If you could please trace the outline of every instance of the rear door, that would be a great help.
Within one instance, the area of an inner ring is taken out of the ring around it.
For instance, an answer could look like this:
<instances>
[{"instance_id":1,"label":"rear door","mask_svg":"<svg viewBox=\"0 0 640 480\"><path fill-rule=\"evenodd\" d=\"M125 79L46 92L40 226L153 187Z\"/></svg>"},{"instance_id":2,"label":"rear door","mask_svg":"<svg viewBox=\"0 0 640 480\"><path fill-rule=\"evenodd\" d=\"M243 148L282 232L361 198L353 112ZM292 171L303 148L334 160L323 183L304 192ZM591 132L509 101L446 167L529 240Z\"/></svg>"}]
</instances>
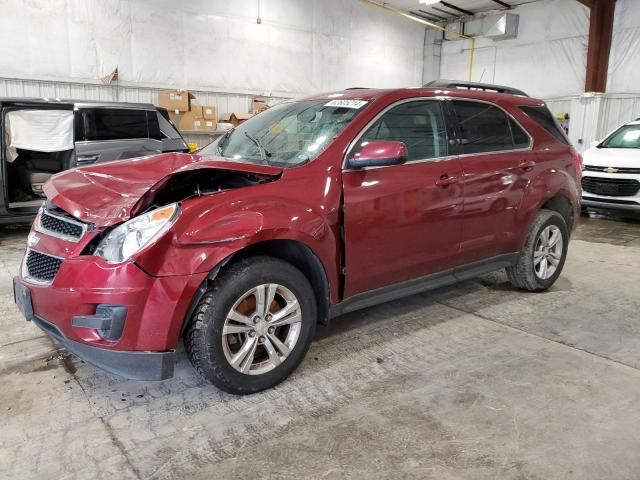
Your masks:
<instances>
[{"instance_id":1,"label":"rear door","mask_svg":"<svg viewBox=\"0 0 640 480\"><path fill-rule=\"evenodd\" d=\"M151 110L115 107L87 107L76 110L75 148L76 152L76 165L78 166L161 153L163 149L162 138L156 112Z\"/></svg>"},{"instance_id":2,"label":"rear door","mask_svg":"<svg viewBox=\"0 0 640 480\"><path fill-rule=\"evenodd\" d=\"M513 253L508 251L516 233L516 219L517 211L536 164L531 139L522 127L501 108L491 103L469 100L451 100L458 124L458 138L464 193L464 205L460 259L463 265L486 259L505 253Z\"/></svg>"},{"instance_id":3,"label":"rear door","mask_svg":"<svg viewBox=\"0 0 640 480\"><path fill-rule=\"evenodd\" d=\"M347 158L358 152L363 143L373 140L392 140L405 142L409 153L409 160L406 164L380 167L372 167L356 170L345 169L343 176L345 242L345 297L441 271L455 266L460 244L462 209L461 167L458 159L448 153L450 133L443 116L443 101L435 99L418 99L399 102L388 108L374 120L354 142Z\"/></svg>"}]
</instances>

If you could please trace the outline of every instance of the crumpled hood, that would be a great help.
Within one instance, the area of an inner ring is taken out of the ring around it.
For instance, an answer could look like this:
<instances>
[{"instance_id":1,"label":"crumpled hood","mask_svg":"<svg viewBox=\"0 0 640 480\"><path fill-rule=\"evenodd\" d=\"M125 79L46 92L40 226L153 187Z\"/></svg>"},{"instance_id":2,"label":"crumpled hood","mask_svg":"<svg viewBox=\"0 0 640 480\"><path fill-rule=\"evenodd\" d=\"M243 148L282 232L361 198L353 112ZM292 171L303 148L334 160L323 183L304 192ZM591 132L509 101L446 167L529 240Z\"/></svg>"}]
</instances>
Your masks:
<instances>
[{"instance_id":1,"label":"crumpled hood","mask_svg":"<svg viewBox=\"0 0 640 480\"><path fill-rule=\"evenodd\" d=\"M220 157L202 156L196 154L169 153L105 163L64 171L52 177L44 186L44 193L51 202L79 219L97 226L110 226L129 219L135 214L142 198L152 190L156 190L174 174L191 170L203 169L237 171L262 175L276 176L282 173L282 168L228 160Z\"/></svg>"}]
</instances>

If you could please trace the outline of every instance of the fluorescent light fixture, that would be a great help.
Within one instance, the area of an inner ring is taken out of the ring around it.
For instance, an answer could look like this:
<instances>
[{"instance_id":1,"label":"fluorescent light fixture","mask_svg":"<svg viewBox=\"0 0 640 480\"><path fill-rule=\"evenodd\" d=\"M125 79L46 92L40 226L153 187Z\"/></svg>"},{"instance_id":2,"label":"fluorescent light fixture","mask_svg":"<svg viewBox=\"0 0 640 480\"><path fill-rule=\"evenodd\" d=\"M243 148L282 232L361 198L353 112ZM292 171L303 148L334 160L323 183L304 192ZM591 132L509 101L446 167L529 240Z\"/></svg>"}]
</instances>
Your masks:
<instances>
[{"instance_id":1,"label":"fluorescent light fixture","mask_svg":"<svg viewBox=\"0 0 640 480\"><path fill-rule=\"evenodd\" d=\"M427 5L431 5L436 4L440 2L440 0L419 0L419 3L422 4Z\"/></svg>"}]
</instances>

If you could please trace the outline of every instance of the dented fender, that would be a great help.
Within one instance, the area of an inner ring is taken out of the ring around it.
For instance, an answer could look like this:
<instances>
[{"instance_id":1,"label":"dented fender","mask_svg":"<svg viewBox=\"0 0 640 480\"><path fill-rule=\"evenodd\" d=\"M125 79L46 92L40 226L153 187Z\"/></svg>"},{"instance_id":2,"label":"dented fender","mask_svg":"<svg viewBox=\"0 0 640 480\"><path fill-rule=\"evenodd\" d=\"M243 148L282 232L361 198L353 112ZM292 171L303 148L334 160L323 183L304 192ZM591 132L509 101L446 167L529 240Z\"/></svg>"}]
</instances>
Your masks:
<instances>
[{"instance_id":1,"label":"dented fender","mask_svg":"<svg viewBox=\"0 0 640 480\"><path fill-rule=\"evenodd\" d=\"M209 272L231 256L248 247L267 241L286 240L300 242L316 255L324 267L330 286L338 283L338 215L322 215L307 205L294 202L288 199L260 195L268 186L246 187L240 197L233 190L216 194L216 202L204 197L190 200L183 203L180 217L170 232L134 260L142 269L155 276L165 276ZM330 290L337 291L337 287Z\"/></svg>"}]
</instances>

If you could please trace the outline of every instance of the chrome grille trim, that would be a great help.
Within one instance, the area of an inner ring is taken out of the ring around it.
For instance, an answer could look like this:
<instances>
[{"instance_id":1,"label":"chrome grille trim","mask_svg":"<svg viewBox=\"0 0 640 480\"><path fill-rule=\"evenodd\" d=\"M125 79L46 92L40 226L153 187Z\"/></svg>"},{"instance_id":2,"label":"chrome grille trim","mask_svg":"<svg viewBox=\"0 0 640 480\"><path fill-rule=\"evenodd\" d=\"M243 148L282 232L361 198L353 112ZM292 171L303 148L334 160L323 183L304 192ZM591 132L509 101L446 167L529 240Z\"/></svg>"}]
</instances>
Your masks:
<instances>
[{"instance_id":1,"label":"chrome grille trim","mask_svg":"<svg viewBox=\"0 0 640 480\"><path fill-rule=\"evenodd\" d=\"M39 285L50 285L55 279L63 261L63 258L48 254L43 253L32 248L28 248L25 253L21 268L22 279L27 282ZM51 278L38 278L37 276L33 276L30 271L28 266L30 259L33 254L43 257L48 257L40 260L48 261L52 264L48 268L55 270Z\"/></svg>"},{"instance_id":2,"label":"chrome grille trim","mask_svg":"<svg viewBox=\"0 0 640 480\"><path fill-rule=\"evenodd\" d=\"M71 242L77 243L82 238L89 228L89 225L78 220L75 220L71 218L53 213L45 207L42 207L39 213L39 217L36 222L35 229L36 231ZM49 217L59 223L60 227L58 230L46 227L43 223L43 217ZM68 233L69 230L78 230L78 235ZM67 223L67 228L63 227Z\"/></svg>"}]
</instances>

